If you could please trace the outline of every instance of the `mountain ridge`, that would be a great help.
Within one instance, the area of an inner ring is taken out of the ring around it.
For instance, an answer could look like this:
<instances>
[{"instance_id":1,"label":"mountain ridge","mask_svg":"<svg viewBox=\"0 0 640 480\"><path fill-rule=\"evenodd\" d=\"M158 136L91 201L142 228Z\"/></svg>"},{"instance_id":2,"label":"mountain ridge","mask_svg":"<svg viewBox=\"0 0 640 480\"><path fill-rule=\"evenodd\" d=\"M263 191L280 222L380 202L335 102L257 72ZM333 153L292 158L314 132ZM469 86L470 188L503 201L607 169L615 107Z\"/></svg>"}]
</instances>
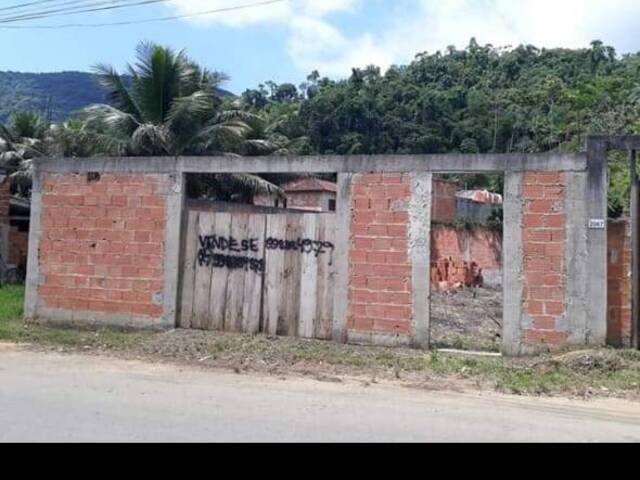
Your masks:
<instances>
[{"instance_id":1,"label":"mountain ridge","mask_svg":"<svg viewBox=\"0 0 640 480\"><path fill-rule=\"evenodd\" d=\"M75 112L93 103L106 103L106 97L105 90L98 84L97 75L87 72L72 70L36 73L7 70L0 72L0 123L5 123L13 113L20 111L32 111L44 113L54 121L60 121L65 119ZM223 97L236 95L223 89L218 89L217 93Z\"/></svg>"}]
</instances>

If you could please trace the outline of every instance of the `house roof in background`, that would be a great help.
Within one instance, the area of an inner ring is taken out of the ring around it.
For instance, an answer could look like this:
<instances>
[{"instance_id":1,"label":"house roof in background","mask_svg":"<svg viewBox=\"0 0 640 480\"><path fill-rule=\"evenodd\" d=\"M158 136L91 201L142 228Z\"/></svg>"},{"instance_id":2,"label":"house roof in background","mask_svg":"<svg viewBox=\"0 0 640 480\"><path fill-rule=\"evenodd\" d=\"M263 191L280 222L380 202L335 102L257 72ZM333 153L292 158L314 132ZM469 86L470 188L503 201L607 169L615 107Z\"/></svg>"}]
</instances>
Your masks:
<instances>
[{"instance_id":1,"label":"house roof in background","mask_svg":"<svg viewBox=\"0 0 640 480\"><path fill-rule=\"evenodd\" d=\"M503 197L499 194L493 193L486 190L470 190L468 191L460 191L456 193L456 197L465 199L470 200L474 202L488 204L503 204Z\"/></svg>"},{"instance_id":2,"label":"house roof in background","mask_svg":"<svg viewBox=\"0 0 640 480\"><path fill-rule=\"evenodd\" d=\"M337 192L337 187L336 183L315 178L304 178L296 181L288 182L280 187L286 192L312 192L316 191L327 192Z\"/></svg>"}]
</instances>

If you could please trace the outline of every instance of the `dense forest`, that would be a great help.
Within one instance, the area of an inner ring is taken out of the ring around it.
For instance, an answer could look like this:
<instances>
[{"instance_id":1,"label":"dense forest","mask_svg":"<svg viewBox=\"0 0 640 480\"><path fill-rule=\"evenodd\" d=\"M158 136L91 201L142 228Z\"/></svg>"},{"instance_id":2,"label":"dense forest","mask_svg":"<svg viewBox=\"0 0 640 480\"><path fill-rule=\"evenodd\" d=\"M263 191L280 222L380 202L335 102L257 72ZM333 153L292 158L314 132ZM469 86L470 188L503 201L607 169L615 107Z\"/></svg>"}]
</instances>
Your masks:
<instances>
[{"instance_id":1,"label":"dense forest","mask_svg":"<svg viewBox=\"0 0 640 480\"><path fill-rule=\"evenodd\" d=\"M392 67L384 74L376 67L354 70L348 79L337 81L322 78L316 71L300 86L271 84L247 91L242 95L243 108L280 119L282 134L306 137L306 152L349 154L402 153L480 153L541 152L559 149L577 151L583 148L585 137L590 134L607 134L640 133L640 54L618 56L613 48L595 41L586 49L541 49L531 46L504 49L478 45L474 39L463 51L451 47L444 52L418 54L410 65ZM628 180L624 160L612 161L610 203L611 214L617 215L627 202ZM478 182L496 188L495 179L477 178Z\"/></svg>"},{"instance_id":2,"label":"dense forest","mask_svg":"<svg viewBox=\"0 0 640 480\"><path fill-rule=\"evenodd\" d=\"M98 154L196 154L220 152L248 155L281 154L327 154L537 152L558 149L580 151L588 134L640 133L640 54L619 56L614 49L596 40L585 49L540 49L526 44L509 50L478 44L473 38L466 48L418 54L410 65L394 66L384 72L375 66L353 70L348 78L335 81L313 72L302 85L266 83L237 96L222 96L219 87L225 76L199 69L199 81L163 90L174 96L158 100L167 107L162 115L133 109L128 90L145 99L144 88L153 88L149 82L130 87L130 80L107 69L96 73L103 86L102 95L118 114L105 105L91 105L57 128L57 133L45 142L52 153L66 156ZM23 92L35 91L36 80L31 80L27 89L18 82L0 81L0 112L31 110L64 103L66 113L100 102L100 90L81 89L68 77L65 88L47 96L27 95L28 100L19 100ZM623 160L612 162L610 204L612 214L618 214L625 205L628 183ZM476 183L499 189L498 179L478 177ZM176 59L177 64L196 65L193 61Z\"/></svg>"}]
</instances>

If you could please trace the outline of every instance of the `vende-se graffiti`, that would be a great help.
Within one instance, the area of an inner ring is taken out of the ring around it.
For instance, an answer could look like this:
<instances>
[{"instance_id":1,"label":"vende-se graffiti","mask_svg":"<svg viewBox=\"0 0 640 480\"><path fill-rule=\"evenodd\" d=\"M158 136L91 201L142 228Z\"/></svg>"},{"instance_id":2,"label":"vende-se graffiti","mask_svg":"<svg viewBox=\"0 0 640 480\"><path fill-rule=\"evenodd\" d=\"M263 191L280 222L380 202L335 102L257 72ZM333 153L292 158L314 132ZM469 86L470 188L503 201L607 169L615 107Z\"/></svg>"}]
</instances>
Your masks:
<instances>
[{"instance_id":1,"label":"vende-se graffiti","mask_svg":"<svg viewBox=\"0 0 640 480\"><path fill-rule=\"evenodd\" d=\"M205 236L199 235L199 241L198 262L200 266L204 266L216 268L241 269L262 273L265 271L265 258L253 258L246 255L251 252L255 253L259 252L259 238L253 238L237 239L232 236L225 236L211 235ZM319 241L306 238L299 238L295 240L287 240L270 237L265 240L265 248L269 250L277 250L298 252L302 254L313 254L318 257L335 249L333 243L326 241ZM233 255L233 253L244 253L245 255Z\"/></svg>"}]
</instances>

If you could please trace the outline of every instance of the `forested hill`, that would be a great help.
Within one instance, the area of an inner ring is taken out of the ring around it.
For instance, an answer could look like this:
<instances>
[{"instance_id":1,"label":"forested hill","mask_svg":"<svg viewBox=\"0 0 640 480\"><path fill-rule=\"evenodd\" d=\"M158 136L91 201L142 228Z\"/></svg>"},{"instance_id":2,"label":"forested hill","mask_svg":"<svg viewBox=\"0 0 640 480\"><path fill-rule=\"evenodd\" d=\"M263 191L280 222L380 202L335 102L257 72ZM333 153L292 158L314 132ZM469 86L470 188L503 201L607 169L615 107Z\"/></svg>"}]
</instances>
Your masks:
<instances>
[{"instance_id":1,"label":"forested hill","mask_svg":"<svg viewBox=\"0 0 640 480\"><path fill-rule=\"evenodd\" d=\"M621 56L600 42L593 42L590 48L547 50L525 45L509 50L479 45L473 40L463 51L451 48L442 53L419 54L410 65L393 67L383 74L377 67L354 70L350 78L335 82L313 73L298 93L283 85L247 91L243 96L246 104L262 110L281 109L283 101L299 105L299 109L287 124L289 137L304 134L309 137L309 150L317 153L362 154L374 153L511 152L547 151L559 148L579 149L587 133L631 133L638 130L640 115L640 54Z\"/></svg>"},{"instance_id":2,"label":"forested hill","mask_svg":"<svg viewBox=\"0 0 640 480\"><path fill-rule=\"evenodd\" d=\"M41 112L47 115L51 114L52 120L57 121L63 120L76 111L93 103L102 103L106 100L104 92L98 83L95 75L85 72L23 73L7 71L0 73L0 123L5 123L12 113L22 111ZM226 97L233 94L220 89L219 94Z\"/></svg>"}]
</instances>

